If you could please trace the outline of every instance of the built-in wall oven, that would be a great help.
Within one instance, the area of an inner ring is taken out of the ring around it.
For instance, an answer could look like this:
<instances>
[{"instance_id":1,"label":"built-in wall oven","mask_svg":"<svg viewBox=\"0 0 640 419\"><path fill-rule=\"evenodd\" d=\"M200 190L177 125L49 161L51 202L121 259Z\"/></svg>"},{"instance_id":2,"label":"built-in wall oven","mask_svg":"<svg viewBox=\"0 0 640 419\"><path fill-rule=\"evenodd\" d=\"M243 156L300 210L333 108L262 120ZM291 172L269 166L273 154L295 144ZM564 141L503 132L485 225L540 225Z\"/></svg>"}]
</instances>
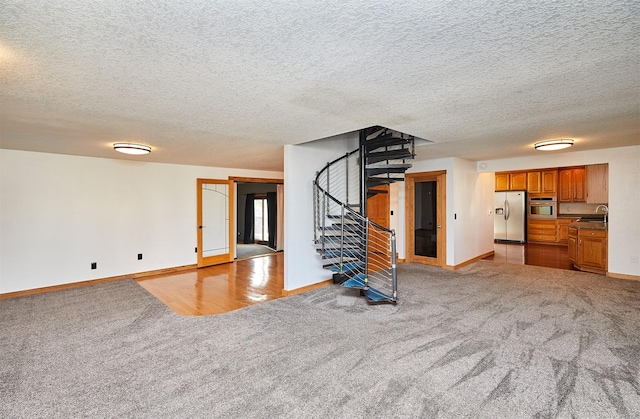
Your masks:
<instances>
[{"instance_id":1,"label":"built-in wall oven","mask_svg":"<svg viewBox=\"0 0 640 419\"><path fill-rule=\"evenodd\" d=\"M557 202L555 197L551 196L541 196L539 197L529 197L528 204L528 210L527 215L529 219L557 219Z\"/></svg>"}]
</instances>

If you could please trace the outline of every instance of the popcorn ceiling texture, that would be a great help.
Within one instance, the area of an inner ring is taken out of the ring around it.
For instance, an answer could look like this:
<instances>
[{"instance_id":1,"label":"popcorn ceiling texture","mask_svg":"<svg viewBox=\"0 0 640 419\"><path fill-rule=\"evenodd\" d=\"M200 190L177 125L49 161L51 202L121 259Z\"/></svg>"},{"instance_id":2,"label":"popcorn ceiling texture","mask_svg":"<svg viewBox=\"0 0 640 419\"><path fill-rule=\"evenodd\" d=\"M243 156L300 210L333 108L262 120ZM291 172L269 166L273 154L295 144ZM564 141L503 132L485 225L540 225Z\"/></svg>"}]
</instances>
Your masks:
<instances>
[{"instance_id":1,"label":"popcorn ceiling texture","mask_svg":"<svg viewBox=\"0 0 640 419\"><path fill-rule=\"evenodd\" d=\"M155 147L147 160L187 164L282 170L282 146L310 141L379 124L436 142L420 149L420 158L458 156L476 160L527 154L531 143L559 135L583 139L574 149L591 149L640 143L640 23L640 2L611 0L558 2L487 1L483 2L406 1L194 1L136 2L111 0L96 2L48 0L3 1L0 7L0 57L1 147L115 158L110 144L117 141L139 141Z\"/></svg>"}]
</instances>

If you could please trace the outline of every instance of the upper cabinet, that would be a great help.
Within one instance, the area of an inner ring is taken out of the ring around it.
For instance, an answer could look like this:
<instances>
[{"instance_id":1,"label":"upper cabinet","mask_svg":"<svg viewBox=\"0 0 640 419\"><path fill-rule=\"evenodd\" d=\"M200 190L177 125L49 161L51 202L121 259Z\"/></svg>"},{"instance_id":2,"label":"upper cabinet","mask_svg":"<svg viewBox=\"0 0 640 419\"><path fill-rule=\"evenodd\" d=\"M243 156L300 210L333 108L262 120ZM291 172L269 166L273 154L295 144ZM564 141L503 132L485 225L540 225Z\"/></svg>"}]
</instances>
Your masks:
<instances>
[{"instance_id":1,"label":"upper cabinet","mask_svg":"<svg viewBox=\"0 0 640 419\"><path fill-rule=\"evenodd\" d=\"M496 173L495 176L495 190L498 191L502 191L509 190L510 180L510 174L508 173Z\"/></svg>"},{"instance_id":2,"label":"upper cabinet","mask_svg":"<svg viewBox=\"0 0 640 419\"><path fill-rule=\"evenodd\" d=\"M558 202L585 202L586 193L585 186L586 179L585 176L585 167L560 168L558 172Z\"/></svg>"},{"instance_id":3,"label":"upper cabinet","mask_svg":"<svg viewBox=\"0 0 640 419\"><path fill-rule=\"evenodd\" d=\"M542 193L551 193L555 194L557 192L558 174L558 170L554 169L552 170L544 170L540 173L542 173Z\"/></svg>"},{"instance_id":4,"label":"upper cabinet","mask_svg":"<svg viewBox=\"0 0 640 419\"><path fill-rule=\"evenodd\" d=\"M517 172L515 173L511 173L510 180L510 190L527 190L527 172Z\"/></svg>"},{"instance_id":5,"label":"upper cabinet","mask_svg":"<svg viewBox=\"0 0 640 419\"><path fill-rule=\"evenodd\" d=\"M495 173L495 191L525 190L530 194L557 196L558 202L584 202L592 204L608 204L608 164L591 165L559 168L537 169L528 171L500 172Z\"/></svg>"},{"instance_id":6,"label":"upper cabinet","mask_svg":"<svg viewBox=\"0 0 640 419\"><path fill-rule=\"evenodd\" d=\"M539 171L532 171L527 173L527 181L528 185L527 192L532 193L540 193L541 191L541 172Z\"/></svg>"},{"instance_id":7,"label":"upper cabinet","mask_svg":"<svg viewBox=\"0 0 640 419\"><path fill-rule=\"evenodd\" d=\"M596 165L590 165L586 166L586 203L603 204L608 204L608 164L598 164Z\"/></svg>"},{"instance_id":8,"label":"upper cabinet","mask_svg":"<svg viewBox=\"0 0 640 419\"><path fill-rule=\"evenodd\" d=\"M500 172L495 174L495 191L521 190L527 190L527 172Z\"/></svg>"},{"instance_id":9,"label":"upper cabinet","mask_svg":"<svg viewBox=\"0 0 640 419\"><path fill-rule=\"evenodd\" d=\"M533 193L555 194L557 190L557 185L558 171L554 169L550 170L540 170L527 172L527 180L528 186L527 190L529 193Z\"/></svg>"}]
</instances>

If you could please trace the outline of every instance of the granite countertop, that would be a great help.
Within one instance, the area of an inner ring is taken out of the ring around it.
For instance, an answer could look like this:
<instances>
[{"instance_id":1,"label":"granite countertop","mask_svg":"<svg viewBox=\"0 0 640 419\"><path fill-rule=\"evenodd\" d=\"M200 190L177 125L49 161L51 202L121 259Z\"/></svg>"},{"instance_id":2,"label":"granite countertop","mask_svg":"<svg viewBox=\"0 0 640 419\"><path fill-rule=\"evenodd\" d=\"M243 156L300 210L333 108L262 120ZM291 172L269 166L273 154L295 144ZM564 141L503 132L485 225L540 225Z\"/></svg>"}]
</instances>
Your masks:
<instances>
[{"instance_id":1,"label":"granite countertop","mask_svg":"<svg viewBox=\"0 0 640 419\"><path fill-rule=\"evenodd\" d=\"M570 227L581 229L591 229L604 230L608 230L608 223L605 223L601 221L580 221L572 223L567 226Z\"/></svg>"},{"instance_id":2,"label":"granite countertop","mask_svg":"<svg viewBox=\"0 0 640 419\"><path fill-rule=\"evenodd\" d=\"M583 220L587 219L593 221L602 221L605 215L601 213L597 214L592 213L590 214L558 214L557 217L560 218L579 218Z\"/></svg>"}]
</instances>

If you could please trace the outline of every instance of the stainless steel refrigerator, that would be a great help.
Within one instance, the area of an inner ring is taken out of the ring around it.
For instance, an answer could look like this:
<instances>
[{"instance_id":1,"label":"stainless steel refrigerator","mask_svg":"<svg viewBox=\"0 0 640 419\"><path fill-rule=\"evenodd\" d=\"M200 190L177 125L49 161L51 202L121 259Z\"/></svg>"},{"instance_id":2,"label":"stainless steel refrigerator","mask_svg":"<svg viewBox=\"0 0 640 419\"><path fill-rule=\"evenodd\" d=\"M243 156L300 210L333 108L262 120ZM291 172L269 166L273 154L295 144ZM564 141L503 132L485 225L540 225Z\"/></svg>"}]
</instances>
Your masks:
<instances>
[{"instance_id":1,"label":"stainless steel refrigerator","mask_svg":"<svg viewBox=\"0 0 640 419\"><path fill-rule=\"evenodd\" d=\"M495 196L494 233L494 239L501 241L510 241L524 243L525 239L526 226L525 191L511 191L509 192L495 192Z\"/></svg>"}]
</instances>

